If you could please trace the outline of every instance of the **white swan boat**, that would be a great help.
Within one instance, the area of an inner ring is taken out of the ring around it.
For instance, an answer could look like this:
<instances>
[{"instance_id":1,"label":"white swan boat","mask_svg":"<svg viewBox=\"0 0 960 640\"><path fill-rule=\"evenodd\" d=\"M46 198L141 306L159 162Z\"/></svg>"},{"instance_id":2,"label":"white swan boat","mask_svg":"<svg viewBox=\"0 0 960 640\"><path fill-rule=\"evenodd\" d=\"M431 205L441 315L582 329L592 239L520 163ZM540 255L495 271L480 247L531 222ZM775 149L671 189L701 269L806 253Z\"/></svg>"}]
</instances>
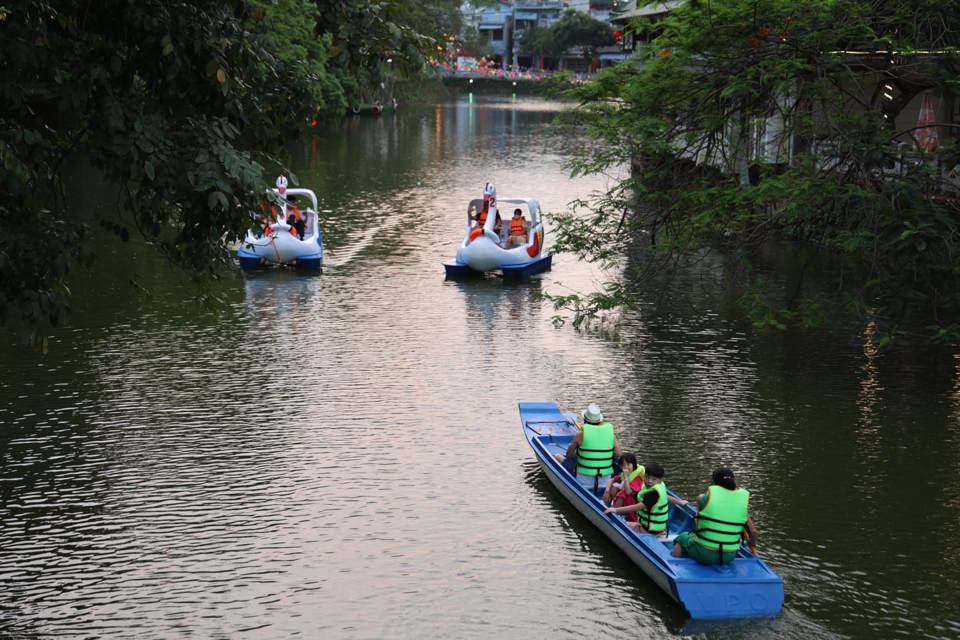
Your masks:
<instances>
[{"instance_id":1,"label":"white swan boat","mask_svg":"<svg viewBox=\"0 0 960 640\"><path fill-rule=\"evenodd\" d=\"M286 188L287 180L283 175L277 179L277 187L266 192L274 194L274 200L283 203L271 206L271 210L254 216L266 222L258 231L248 231L238 250L238 258L242 268L260 268L273 265L286 265L317 269L322 267L324 248L317 212L318 204L316 195L312 190L301 188ZM298 212L305 227L302 240L297 232L296 225L288 224L289 216ZM290 196L307 199L310 203L305 210L296 209L288 200Z\"/></svg>"},{"instance_id":2,"label":"white swan boat","mask_svg":"<svg viewBox=\"0 0 960 640\"><path fill-rule=\"evenodd\" d=\"M447 278L459 278L499 270L505 278L523 278L543 272L551 268L552 254L543 255L544 226L540 217L540 205L536 199L528 197L507 197L497 200L494 185L487 183L484 189L484 198L470 201L467 212L467 225L463 240L457 252L456 259L444 263ZM501 230L497 231L497 202L517 206L522 211L526 209L525 219L529 224L521 241L511 244L510 227L510 218L501 219ZM486 215L482 227L477 223L485 210Z\"/></svg>"}]
</instances>

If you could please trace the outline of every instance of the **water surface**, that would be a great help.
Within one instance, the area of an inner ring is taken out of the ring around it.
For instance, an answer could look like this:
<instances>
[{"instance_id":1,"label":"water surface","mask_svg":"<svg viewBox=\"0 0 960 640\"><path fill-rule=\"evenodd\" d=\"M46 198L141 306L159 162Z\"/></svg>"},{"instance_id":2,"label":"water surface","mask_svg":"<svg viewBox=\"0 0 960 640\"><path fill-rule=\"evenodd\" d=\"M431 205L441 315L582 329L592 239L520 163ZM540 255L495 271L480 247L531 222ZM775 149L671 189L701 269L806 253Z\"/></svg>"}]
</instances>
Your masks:
<instances>
[{"instance_id":1,"label":"water surface","mask_svg":"<svg viewBox=\"0 0 960 640\"><path fill-rule=\"evenodd\" d=\"M199 305L188 285L159 260L110 248L80 294L72 327L55 333L48 356L22 350L10 336L0 350L0 631L14 637L174 637L515 638L701 635L712 638L957 637L960 633L960 532L960 355L920 350L885 355L872 347L860 326L841 326L819 333L756 334L737 312L716 265L704 262L684 273L671 297L650 297L654 312L624 314L583 333L551 324L555 311L538 294L592 290L604 274L566 255L555 258L553 271L530 283L445 282L441 262L453 256L465 222L465 203L490 179L501 195L537 196L546 211L558 212L607 184L606 176L570 179L563 164L584 140L551 123L555 102L464 98L448 104L375 118L354 118L291 148L301 184L317 190L330 252L321 276L276 271L224 280L212 290L223 304ZM763 556L786 580L786 606L775 621L696 625L550 487L522 437L516 407L519 400L554 400L573 410L595 400L617 426L625 448L666 466L668 485L689 498L702 490L714 465L730 464L752 494ZM135 273L153 291L150 298L136 297L116 270Z\"/></svg>"}]
</instances>

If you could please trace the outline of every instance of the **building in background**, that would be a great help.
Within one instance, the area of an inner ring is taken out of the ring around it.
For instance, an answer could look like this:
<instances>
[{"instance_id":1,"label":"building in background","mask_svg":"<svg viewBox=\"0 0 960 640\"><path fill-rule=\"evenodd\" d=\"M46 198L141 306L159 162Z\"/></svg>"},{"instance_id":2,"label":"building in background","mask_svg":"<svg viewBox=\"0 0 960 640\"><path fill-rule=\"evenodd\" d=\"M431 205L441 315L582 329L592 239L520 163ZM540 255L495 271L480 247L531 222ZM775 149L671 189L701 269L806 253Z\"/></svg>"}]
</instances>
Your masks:
<instances>
[{"instance_id":1,"label":"building in background","mask_svg":"<svg viewBox=\"0 0 960 640\"><path fill-rule=\"evenodd\" d=\"M521 42L526 33L536 27L547 28L560 19L565 8L563 0L515 0L513 17L514 25L514 37L511 44L511 62L515 68L542 67L543 63L542 56L537 61L533 56L521 54Z\"/></svg>"},{"instance_id":2,"label":"building in background","mask_svg":"<svg viewBox=\"0 0 960 640\"><path fill-rule=\"evenodd\" d=\"M634 53L638 45L642 44L648 40L637 41L638 36L633 25L638 21L649 22L655 22L668 14L674 9L684 4L687 0L675 0L637 7L637 0L630 0L617 11L611 14L609 19L618 37L620 52L627 54L620 58L629 57ZM649 35L640 37L650 39Z\"/></svg>"},{"instance_id":3,"label":"building in background","mask_svg":"<svg viewBox=\"0 0 960 640\"><path fill-rule=\"evenodd\" d=\"M610 24L617 35L618 44L597 50L600 66L610 66L630 57L636 48L635 35L631 26L632 20L656 20L687 0L678 0L637 7L637 0L501 0L494 5L476 6L468 0L461 5L463 24L461 59L472 58L483 64L491 65L501 69L549 69L564 68L586 72L593 70L589 63L583 63L582 51L574 48L554 60L524 52L522 44L525 36L535 28L548 28L561 19L565 11L572 10L586 13L596 20Z\"/></svg>"},{"instance_id":4,"label":"building in background","mask_svg":"<svg viewBox=\"0 0 960 640\"><path fill-rule=\"evenodd\" d=\"M491 7L482 8L478 26L478 42L483 56L496 66L502 67L509 63L507 59L510 51L509 45L511 41L514 9L508 2L501 2Z\"/></svg>"}]
</instances>

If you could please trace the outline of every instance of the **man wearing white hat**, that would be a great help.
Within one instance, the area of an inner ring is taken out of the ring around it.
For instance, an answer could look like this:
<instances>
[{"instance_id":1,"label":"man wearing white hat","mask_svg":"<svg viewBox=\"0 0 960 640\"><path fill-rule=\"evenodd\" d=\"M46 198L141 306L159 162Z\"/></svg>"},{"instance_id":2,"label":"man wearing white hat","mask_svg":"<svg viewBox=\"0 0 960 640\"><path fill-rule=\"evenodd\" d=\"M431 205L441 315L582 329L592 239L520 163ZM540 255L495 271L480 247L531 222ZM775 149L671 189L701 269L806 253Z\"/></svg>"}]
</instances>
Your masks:
<instances>
[{"instance_id":1,"label":"man wearing white hat","mask_svg":"<svg viewBox=\"0 0 960 640\"><path fill-rule=\"evenodd\" d=\"M573 439L566 452L567 459L577 456L576 477L579 483L599 496L604 489L614 470L613 463L615 458L621 455L620 445L615 435L613 425L605 421L599 407L592 402L583 412L583 427Z\"/></svg>"}]
</instances>

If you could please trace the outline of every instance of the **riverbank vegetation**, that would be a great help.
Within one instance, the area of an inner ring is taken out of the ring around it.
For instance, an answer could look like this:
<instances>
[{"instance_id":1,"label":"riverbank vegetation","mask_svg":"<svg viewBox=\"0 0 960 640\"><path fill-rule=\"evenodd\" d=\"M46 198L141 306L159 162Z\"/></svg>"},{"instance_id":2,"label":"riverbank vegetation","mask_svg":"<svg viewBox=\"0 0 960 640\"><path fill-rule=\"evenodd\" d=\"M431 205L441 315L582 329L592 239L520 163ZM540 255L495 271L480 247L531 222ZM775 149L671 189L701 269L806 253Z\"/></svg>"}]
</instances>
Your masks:
<instances>
[{"instance_id":1,"label":"riverbank vegetation","mask_svg":"<svg viewBox=\"0 0 960 640\"><path fill-rule=\"evenodd\" d=\"M451 0L320 1L306 0L103 0L99 2L31 0L0 2L0 157L0 323L13 313L33 327L61 324L69 308L71 272L95 258L90 226L72 204L78 195L67 191L61 172L68 159L83 158L115 186L115 195L98 226L125 240L136 232L191 273L210 276L226 259L223 238L238 237L249 223L249 214L281 163L274 155L288 137L300 135L307 120L339 118L368 88L381 86L385 78L403 80L418 77L447 34L459 31L457 4Z\"/></svg>"},{"instance_id":2,"label":"riverbank vegetation","mask_svg":"<svg viewBox=\"0 0 960 640\"><path fill-rule=\"evenodd\" d=\"M650 28L636 59L601 74L594 83L574 90L591 133L603 144L577 163L576 172L595 172L630 164L630 175L591 205L589 215L559 216L558 249L619 268L622 275L598 293L555 298L585 319L604 309L631 303L638 288L712 249L737 257L744 304L757 326L780 328L828 321L841 309L855 309L865 322L875 322L883 343L906 330L919 331L937 342L960 340L960 187L955 123L941 121L921 127L907 109L927 93L949 112L960 94L960 15L958 3L849 0L730 0L726 2L689 2ZM785 240L803 247L811 257L826 253L833 270L829 275L837 295L828 300L804 289L802 275L789 292L775 292L756 260L765 246ZM931 145L930 126L941 134Z\"/></svg>"}]
</instances>

